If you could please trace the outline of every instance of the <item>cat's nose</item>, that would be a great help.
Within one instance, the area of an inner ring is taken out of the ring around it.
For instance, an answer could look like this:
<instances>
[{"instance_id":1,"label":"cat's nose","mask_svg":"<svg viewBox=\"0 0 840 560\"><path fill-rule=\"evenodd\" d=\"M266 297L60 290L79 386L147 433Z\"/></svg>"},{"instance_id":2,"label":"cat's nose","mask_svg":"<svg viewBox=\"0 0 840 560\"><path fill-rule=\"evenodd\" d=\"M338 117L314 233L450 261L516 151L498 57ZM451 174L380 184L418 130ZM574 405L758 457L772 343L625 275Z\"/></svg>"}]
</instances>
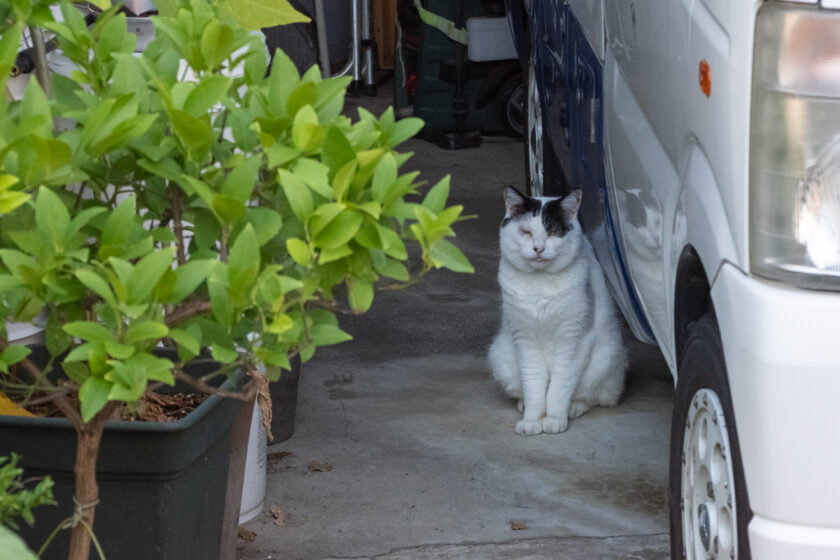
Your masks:
<instances>
[{"instance_id":1,"label":"cat's nose","mask_svg":"<svg viewBox=\"0 0 840 560\"><path fill-rule=\"evenodd\" d=\"M534 250L538 255L542 253L544 251L544 247L542 247L534 246Z\"/></svg>"}]
</instances>

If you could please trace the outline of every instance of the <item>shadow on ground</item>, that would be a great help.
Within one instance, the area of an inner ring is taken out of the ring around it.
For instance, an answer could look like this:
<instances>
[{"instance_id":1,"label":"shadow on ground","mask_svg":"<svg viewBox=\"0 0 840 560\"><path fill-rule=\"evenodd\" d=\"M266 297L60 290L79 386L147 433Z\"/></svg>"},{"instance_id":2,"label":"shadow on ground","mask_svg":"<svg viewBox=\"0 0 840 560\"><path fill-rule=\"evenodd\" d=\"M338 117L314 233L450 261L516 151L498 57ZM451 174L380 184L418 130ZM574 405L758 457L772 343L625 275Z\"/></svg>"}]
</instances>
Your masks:
<instances>
[{"instance_id":1,"label":"shadow on ground","mask_svg":"<svg viewBox=\"0 0 840 560\"><path fill-rule=\"evenodd\" d=\"M490 138L478 149L449 152L415 139L402 148L416 153L407 166L421 170L423 179L434 182L447 173L452 175L452 200L479 218L456 225L457 241L477 269L473 276L434 271L420 284L403 291L378 293L372 310L362 317L346 317L343 325L356 340L323 350L303 368L295 436L269 448L268 492L263 513L245 527L256 535L252 541L239 540L241 560L354 558L421 559L489 558L660 559L668 558L667 472L672 383L657 349L633 342L628 330L632 361L626 394L614 409L596 409L573 421L565 434L522 437L513 433L518 414L513 403L501 395L491 381L484 355L499 322L499 298L495 275L498 255L497 229L503 213L502 186L523 184L522 143L506 138ZM360 101L377 114L386 108L386 97ZM278 528L268 510L274 506L286 515L285 526ZM309 470L312 460L331 466L328 472Z\"/></svg>"}]
</instances>

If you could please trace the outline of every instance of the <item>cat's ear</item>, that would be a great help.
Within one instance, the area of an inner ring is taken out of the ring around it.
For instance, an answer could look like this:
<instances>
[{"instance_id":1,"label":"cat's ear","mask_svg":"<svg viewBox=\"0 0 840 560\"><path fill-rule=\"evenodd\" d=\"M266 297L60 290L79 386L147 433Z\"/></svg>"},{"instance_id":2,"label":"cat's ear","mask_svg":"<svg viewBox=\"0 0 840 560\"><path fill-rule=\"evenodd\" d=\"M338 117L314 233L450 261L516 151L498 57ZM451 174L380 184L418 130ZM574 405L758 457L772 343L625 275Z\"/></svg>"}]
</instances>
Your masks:
<instances>
[{"instance_id":1,"label":"cat's ear","mask_svg":"<svg viewBox=\"0 0 840 560\"><path fill-rule=\"evenodd\" d=\"M561 207L565 215L570 219L576 216L580 206L582 197L582 189L574 189L561 200Z\"/></svg>"},{"instance_id":2,"label":"cat's ear","mask_svg":"<svg viewBox=\"0 0 840 560\"><path fill-rule=\"evenodd\" d=\"M507 211L509 215L515 215L519 214L522 207L525 203L527 197L518 190L512 186L507 186L504 190L504 199Z\"/></svg>"}]
</instances>

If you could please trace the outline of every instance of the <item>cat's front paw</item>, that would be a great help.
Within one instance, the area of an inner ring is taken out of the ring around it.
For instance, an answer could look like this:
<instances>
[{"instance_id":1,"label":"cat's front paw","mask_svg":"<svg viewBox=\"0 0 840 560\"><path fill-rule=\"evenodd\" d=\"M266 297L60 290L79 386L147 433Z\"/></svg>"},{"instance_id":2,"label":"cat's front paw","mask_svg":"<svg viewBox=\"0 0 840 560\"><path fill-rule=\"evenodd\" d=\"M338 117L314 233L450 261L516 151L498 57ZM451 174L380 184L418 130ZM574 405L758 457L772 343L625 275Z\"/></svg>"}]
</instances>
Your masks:
<instances>
[{"instance_id":1,"label":"cat's front paw","mask_svg":"<svg viewBox=\"0 0 840 560\"><path fill-rule=\"evenodd\" d=\"M568 424L568 418L562 418L550 416L546 416L541 419L542 431L545 433L560 433L566 431Z\"/></svg>"},{"instance_id":2,"label":"cat's front paw","mask_svg":"<svg viewBox=\"0 0 840 560\"><path fill-rule=\"evenodd\" d=\"M538 435L543 431L543 427L540 421L528 420L522 420L517 422L515 430L517 434L522 435Z\"/></svg>"}]
</instances>

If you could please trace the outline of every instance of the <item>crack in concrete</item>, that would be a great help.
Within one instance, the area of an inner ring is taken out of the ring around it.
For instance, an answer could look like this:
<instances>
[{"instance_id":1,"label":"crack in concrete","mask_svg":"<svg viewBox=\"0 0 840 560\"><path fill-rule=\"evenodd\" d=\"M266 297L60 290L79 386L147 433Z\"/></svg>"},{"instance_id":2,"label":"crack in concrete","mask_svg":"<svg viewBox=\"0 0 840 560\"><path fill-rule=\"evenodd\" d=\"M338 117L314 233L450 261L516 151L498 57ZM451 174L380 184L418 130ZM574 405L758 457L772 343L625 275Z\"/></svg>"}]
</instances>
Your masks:
<instances>
[{"instance_id":1,"label":"crack in concrete","mask_svg":"<svg viewBox=\"0 0 840 560\"><path fill-rule=\"evenodd\" d=\"M538 537L500 541L466 541L458 543L435 543L423 544L405 547L395 547L386 552L373 555L345 556L325 556L316 560L373 560L420 552L428 552L433 553L437 551L444 552L448 549L487 547L512 548L524 545L529 547L535 546L575 542L577 544L584 544L591 543L596 546L608 541L618 541L622 540L670 538L669 533L665 532L601 536ZM622 555L628 552L626 547L622 547ZM598 556L603 560L608 560L610 557ZM404 556L409 559L414 556Z\"/></svg>"}]
</instances>

